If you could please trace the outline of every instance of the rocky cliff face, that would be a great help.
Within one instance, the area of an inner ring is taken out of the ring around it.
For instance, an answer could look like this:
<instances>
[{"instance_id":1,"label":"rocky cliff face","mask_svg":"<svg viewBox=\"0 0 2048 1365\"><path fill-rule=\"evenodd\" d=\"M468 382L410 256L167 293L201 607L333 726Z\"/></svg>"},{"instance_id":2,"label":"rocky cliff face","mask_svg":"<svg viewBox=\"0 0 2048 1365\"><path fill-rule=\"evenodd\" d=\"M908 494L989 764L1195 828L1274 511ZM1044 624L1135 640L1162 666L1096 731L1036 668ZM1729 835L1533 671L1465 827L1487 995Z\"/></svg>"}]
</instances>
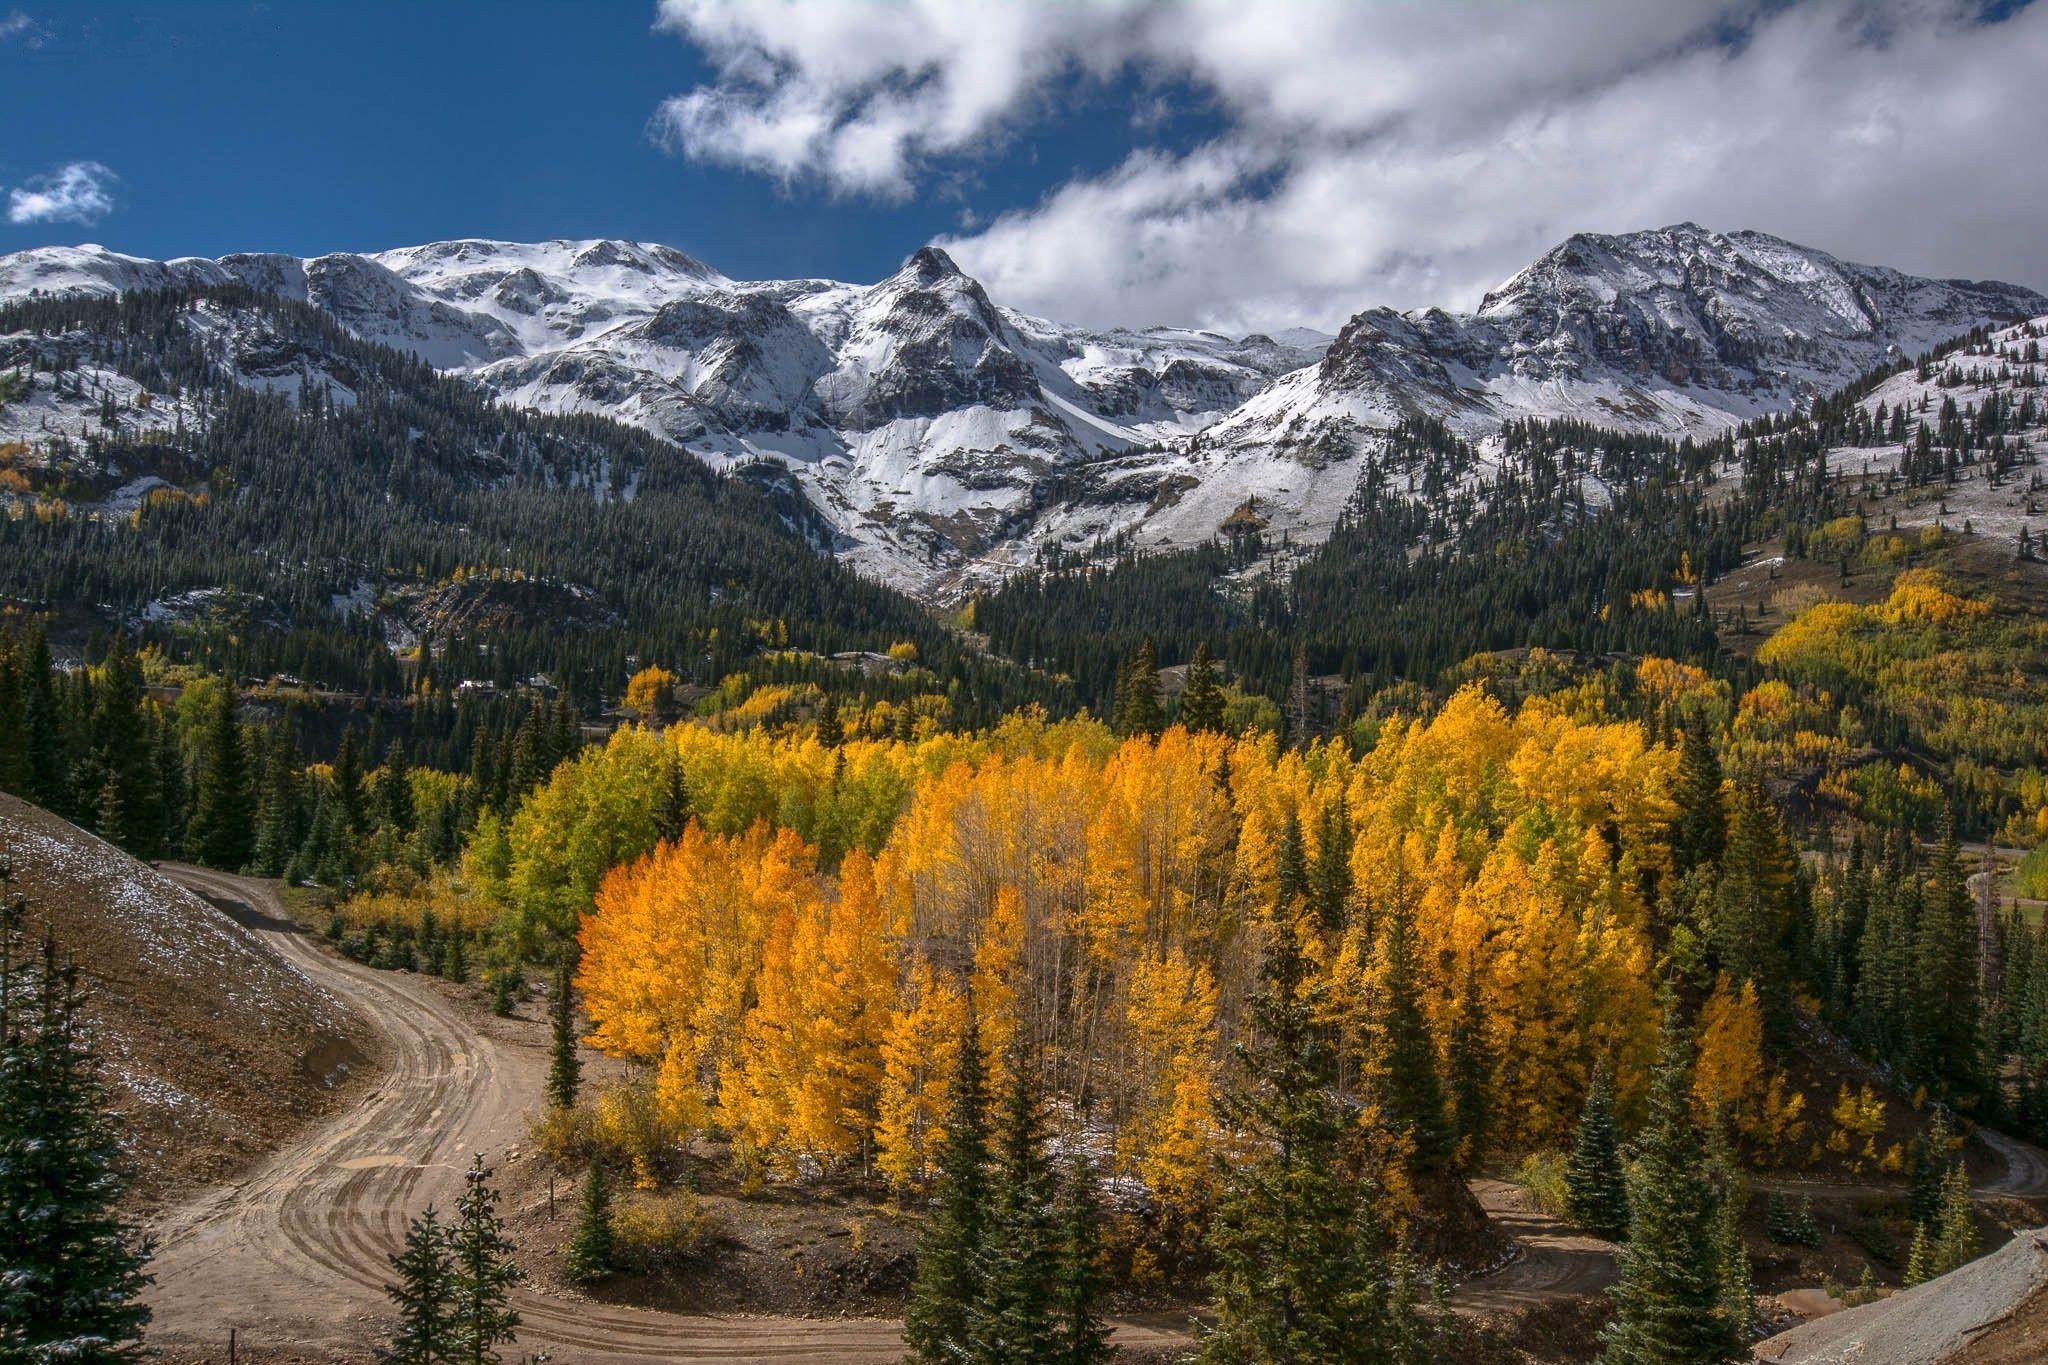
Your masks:
<instances>
[{"instance_id":1,"label":"rocky cliff face","mask_svg":"<svg viewBox=\"0 0 2048 1365\"><path fill-rule=\"evenodd\" d=\"M392 345L537 410L607 414L647 427L721 466L782 465L834 528L837 548L868 570L937 595L1028 561L1045 544L1084 547L1115 533L1158 545L1199 543L1254 498L1267 525L1313 537L1336 517L1383 432L1410 415L1431 415L1478 439L1519 416L1571 417L1638 430L1710 434L1757 413L1794 407L1899 353L1915 353L1982 322L2048 312L2048 299L2013 286L1923 279L1851 263L1756 232L1721 234L1686 223L1648 232L1573 236L1487 296L1475 312L1365 310L1326 345L1316 336L1230 338L1180 329L1086 331L1005 310L940 250L926 247L871 287L816 280L737 282L676 249L636 242L457 242L309 259L250 254L153 262L90 247L42 249L0 258L0 299L42 290L118 291L230 282L311 302L353 333ZM276 358L246 368L283 386Z\"/></svg>"}]
</instances>

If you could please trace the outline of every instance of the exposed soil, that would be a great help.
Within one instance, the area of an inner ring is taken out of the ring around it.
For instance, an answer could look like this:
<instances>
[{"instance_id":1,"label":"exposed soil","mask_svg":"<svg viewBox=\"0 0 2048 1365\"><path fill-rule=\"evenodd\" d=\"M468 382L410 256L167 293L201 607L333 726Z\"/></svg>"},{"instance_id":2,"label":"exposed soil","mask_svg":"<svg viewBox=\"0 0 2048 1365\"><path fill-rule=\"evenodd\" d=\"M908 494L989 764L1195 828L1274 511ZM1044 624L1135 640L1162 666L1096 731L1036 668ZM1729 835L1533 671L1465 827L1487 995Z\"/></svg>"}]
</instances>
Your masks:
<instances>
[{"instance_id":1,"label":"exposed soil","mask_svg":"<svg viewBox=\"0 0 2048 1365\"><path fill-rule=\"evenodd\" d=\"M87 1018L124 1124L124 1145L135 1177L130 1209L145 1216L185 1190L228 1178L340 1104L374 1071L375 1033L347 1004L266 944L262 925L240 924L147 866L40 808L0 795L0 855L13 861L17 888L28 897L30 933L50 932L61 954L76 962L88 995Z\"/></svg>"}]
</instances>

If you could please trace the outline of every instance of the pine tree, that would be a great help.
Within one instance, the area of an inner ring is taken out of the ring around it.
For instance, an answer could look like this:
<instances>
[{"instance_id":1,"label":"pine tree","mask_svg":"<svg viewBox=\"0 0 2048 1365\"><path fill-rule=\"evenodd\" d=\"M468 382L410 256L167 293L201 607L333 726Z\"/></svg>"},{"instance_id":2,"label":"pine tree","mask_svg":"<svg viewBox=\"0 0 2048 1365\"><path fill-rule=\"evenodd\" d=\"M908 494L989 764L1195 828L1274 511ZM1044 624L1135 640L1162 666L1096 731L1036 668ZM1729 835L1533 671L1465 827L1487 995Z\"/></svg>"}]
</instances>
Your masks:
<instances>
[{"instance_id":1,"label":"pine tree","mask_svg":"<svg viewBox=\"0 0 2048 1365\"><path fill-rule=\"evenodd\" d=\"M1308 865L1302 828L1298 815L1290 809L1284 823L1276 859L1276 887L1277 901L1282 917L1290 919L1308 890Z\"/></svg>"},{"instance_id":2,"label":"pine tree","mask_svg":"<svg viewBox=\"0 0 2048 1365\"><path fill-rule=\"evenodd\" d=\"M498 1196L491 1184L491 1171L478 1154L465 1175L465 1189L457 1204L457 1218L450 1229L452 1328L451 1360L468 1365L482 1365L499 1360L496 1347L513 1341L521 1317L510 1305L510 1292L523 1276L511 1259L512 1245L504 1234L496 1207Z\"/></svg>"},{"instance_id":3,"label":"pine tree","mask_svg":"<svg viewBox=\"0 0 2048 1365\"><path fill-rule=\"evenodd\" d=\"M1605 1062L1597 1065L1578 1122L1566 1170L1567 1213L1575 1223L1598 1236L1617 1241L1628 1236L1630 1221L1629 1199L1614 1113L1612 1082Z\"/></svg>"},{"instance_id":4,"label":"pine tree","mask_svg":"<svg viewBox=\"0 0 2048 1365\"><path fill-rule=\"evenodd\" d=\"M657 810L657 832L660 838L673 841L681 837L690 817L691 806L684 773L679 759L671 755L666 763L663 789Z\"/></svg>"},{"instance_id":5,"label":"pine tree","mask_svg":"<svg viewBox=\"0 0 2048 1365\"><path fill-rule=\"evenodd\" d=\"M272 728L263 744L255 832L251 861L255 871L262 876L280 876L302 842L297 746L281 728Z\"/></svg>"},{"instance_id":6,"label":"pine tree","mask_svg":"<svg viewBox=\"0 0 2048 1365\"><path fill-rule=\"evenodd\" d=\"M1374 1090L1383 1116L1408 1138L1414 1170L1427 1171L1439 1168L1452 1154L1454 1138L1446 1122L1435 1047L1423 1009L1414 955L1412 921L1404 904L1398 902L1385 921L1380 950L1380 989L1376 1020L1378 1080Z\"/></svg>"},{"instance_id":7,"label":"pine tree","mask_svg":"<svg viewBox=\"0 0 2048 1365\"><path fill-rule=\"evenodd\" d=\"M249 861L253 842L254 809L244 740L236 714L236 695L228 679L222 678L207 725L203 764L187 836L188 849L196 860L207 865L230 870L239 869Z\"/></svg>"},{"instance_id":8,"label":"pine tree","mask_svg":"<svg viewBox=\"0 0 2048 1365\"><path fill-rule=\"evenodd\" d=\"M815 723L815 732L819 743L826 748L836 748L844 742L844 729L835 697L828 691L822 695Z\"/></svg>"},{"instance_id":9,"label":"pine tree","mask_svg":"<svg viewBox=\"0 0 2048 1365\"><path fill-rule=\"evenodd\" d=\"M904 1335L911 1359L933 1365L972 1358L974 1314L986 1226L987 1158L983 1065L972 1017L963 1026L949 1093L948 1114L939 1158L935 1209L918 1240L916 1277L906 1310Z\"/></svg>"},{"instance_id":10,"label":"pine tree","mask_svg":"<svg viewBox=\"0 0 2048 1365\"><path fill-rule=\"evenodd\" d=\"M1327 933L1340 933L1349 921L1354 884L1350 863L1353 839L1346 803L1341 794L1326 805L1319 831L1317 852L1312 870L1310 891L1320 927Z\"/></svg>"},{"instance_id":11,"label":"pine tree","mask_svg":"<svg viewBox=\"0 0 2048 1365\"><path fill-rule=\"evenodd\" d=\"M1712 1365L1739 1360L1743 1352L1723 1313L1723 1277L1716 1236L1720 1212L1717 1188L1706 1166L1704 1145L1691 1111L1691 1043L1673 1005L1666 1005L1658 1062L1651 1086L1648 1120L1639 1139L1629 1186L1630 1232L1622 1253L1620 1280L1611 1292L1617 1317L1605 1334L1604 1365Z\"/></svg>"},{"instance_id":12,"label":"pine tree","mask_svg":"<svg viewBox=\"0 0 2048 1365\"><path fill-rule=\"evenodd\" d=\"M90 784L98 806L95 823L100 836L138 856L149 857L157 851L159 825L141 691L141 670L123 635L114 634L94 691L89 737L91 751L87 770L92 776L80 785L81 792Z\"/></svg>"},{"instance_id":13,"label":"pine tree","mask_svg":"<svg viewBox=\"0 0 2048 1365\"><path fill-rule=\"evenodd\" d=\"M1723 776L1714 743L1703 722L1695 717L1684 728L1675 796L1679 813L1672 828L1671 841L1674 874L1681 875L1699 866L1711 866L1720 859L1726 839L1727 825L1722 788Z\"/></svg>"},{"instance_id":14,"label":"pine tree","mask_svg":"<svg viewBox=\"0 0 2048 1365\"><path fill-rule=\"evenodd\" d=\"M1753 1272L1740 1226L1747 1202L1747 1187L1740 1170L1738 1160L1724 1129L1717 1120L1709 1132L1708 1163L1717 1186L1718 1212L1715 1228L1716 1259L1723 1317L1739 1341L1747 1338L1755 1316Z\"/></svg>"},{"instance_id":15,"label":"pine tree","mask_svg":"<svg viewBox=\"0 0 2048 1365\"><path fill-rule=\"evenodd\" d=\"M611 1274L615 1267L614 1239L611 1223L611 1192L603 1162L593 1159L586 1174L578 1223L564 1254L563 1269L572 1283L591 1284Z\"/></svg>"},{"instance_id":16,"label":"pine tree","mask_svg":"<svg viewBox=\"0 0 2048 1365\"><path fill-rule=\"evenodd\" d=\"M35 1361L136 1359L149 1310L137 1300L148 1279L143 1270L149 1246L135 1237L118 1212L125 1191L118 1135L82 1016L84 1000L75 968L59 960L53 939L45 938L39 955L26 953L21 925L26 905L11 889L11 869L0 863L0 1269L0 1344L6 1358Z\"/></svg>"},{"instance_id":17,"label":"pine tree","mask_svg":"<svg viewBox=\"0 0 2048 1365\"><path fill-rule=\"evenodd\" d=\"M1448 1043L1448 1070L1451 1083L1450 1100L1451 1127L1457 1142L1458 1170L1474 1170L1483 1159L1491 1136L1492 1106L1492 1084L1495 1061L1486 1030L1486 1020L1476 969L1468 964Z\"/></svg>"},{"instance_id":18,"label":"pine tree","mask_svg":"<svg viewBox=\"0 0 2048 1365\"><path fill-rule=\"evenodd\" d=\"M1131 660L1121 695L1117 727L1119 733L1128 736L1156 736L1164 726L1159 687L1157 651L1148 637L1141 644Z\"/></svg>"},{"instance_id":19,"label":"pine tree","mask_svg":"<svg viewBox=\"0 0 2048 1365\"><path fill-rule=\"evenodd\" d=\"M443 1228L432 1206L410 1221L401 1250L390 1257L398 1281L385 1289L398 1312L399 1320L387 1358L399 1365L440 1365L454 1359L453 1288L453 1256L449 1243L449 1230Z\"/></svg>"},{"instance_id":20,"label":"pine tree","mask_svg":"<svg viewBox=\"0 0 2048 1365\"><path fill-rule=\"evenodd\" d=\"M973 1359L988 1363L1050 1360L1056 1339L1053 1310L1058 1254L1053 1216L1054 1188L1044 1154L1030 1058L1020 1054L1008 1060L1009 1085L990 1176L985 1224L978 1264L980 1284L968 1330Z\"/></svg>"},{"instance_id":21,"label":"pine tree","mask_svg":"<svg viewBox=\"0 0 2048 1365\"><path fill-rule=\"evenodd\" d=\"M1085 1157L1077 1154L1071 1162L1062 1185L1056 1217L1058 1260L1053 1289L1052 1319L1053 1341L1048 1359L1056 1365L1106 1365L1114 1356L1107 1331L1098 1315L1105 1282L1100 1208L1095 1179Z\"/></svg>"},{"instance_id":22,"label":"pine tree","mask_svg":"<svg viewBox=\"0 0 2048 1365\"><path fill-rule=\"evenodd\" d=\"M1178 722L1187 729L1196 732L1219 731L1223 728L1225 700L1211 653L1206 641L1198 644L1189 666L1187 678L1179 699Z\"/></svg>"},{"instance_id":23,"label":"pine tree","mask_svg":"<svg viewBox=\"0 0 2048 1365\"><path fill-rule=\"evenodd\" d=\"M351 844L364 833L368 822L361 760L356 747L355 730L351 727L344 730L333 762L330 767L330 779L338 831Z\"/></svg>"},{"instance_id":24,"label":"pine tree","mask_svg":"<svg viewBox=\"0 0 2048 1365\"><path fill-rule=\"evenodd\" d=\"M1332 1096L1335 1062L1316 1020L1320 990L1308 970L1294 925L1283 915L1274 922L1262 957L1259 986L1249 1005L1249 1038L1237 1048L1242 1080L1225 1098L1224 1115L1241 1139L1246 1158L1231 1166L1210 1230L1216 1327L1204 1344L1203 1359L1212 1362L1371 1362L1385 1360L1397 1326L1386 1283L1388 1265L1364 1185L1346 1160L1346 1140L1355 1130Z\"/></svg>"},{"instance_id":25,"label":"pine tree","mask_svg":"<svg viewBox=\"0 0 2048 1365\"><path fill-rule=\"evenodd\" d=\"M394 740L387 751L386 760L378 775L376 792L379 818L400 840L412 833L415 823L415 808L408 761L405 749L401 742Z\"/></svg>"},{"instance_id":26,"label":"pine tree","mask_svg":"<svg viewBox=\"0 0 2048 1365\"><path fill-rule=\"evenodd\" d=\"M1941 1203L1933 1233L1936 1274L1944 1274L1975 1259L1980 1250L1973 1203L1967 1176L1959 1160L1953 1165L1944 1181Z\"/></svg>"},{"instance_id":27,"label":"pine tree","mask_svg":"<svg viewBox=\"0 0 2048 1365\"><path fill-rule=\"evenodd\" d=\"M545 1092L551 1107L566 1110L574 1107L580 1082L580 1061L577 1053L571 971L566 961L556 969L549 1005L552 1036L551 1057Z\"/></svg>"},{"instance_id":28,"label":"pine tree","mask_svg":"<svg viewBox=\"0 0 2048 1365\"><path fill-rule=\"evenodd\" d=\"M156 723L153 752L154 788L159 810L158 851L163 854L185 848L187 813L185 758L175 725L166 717Z\"/></svg>"}]
</instances>

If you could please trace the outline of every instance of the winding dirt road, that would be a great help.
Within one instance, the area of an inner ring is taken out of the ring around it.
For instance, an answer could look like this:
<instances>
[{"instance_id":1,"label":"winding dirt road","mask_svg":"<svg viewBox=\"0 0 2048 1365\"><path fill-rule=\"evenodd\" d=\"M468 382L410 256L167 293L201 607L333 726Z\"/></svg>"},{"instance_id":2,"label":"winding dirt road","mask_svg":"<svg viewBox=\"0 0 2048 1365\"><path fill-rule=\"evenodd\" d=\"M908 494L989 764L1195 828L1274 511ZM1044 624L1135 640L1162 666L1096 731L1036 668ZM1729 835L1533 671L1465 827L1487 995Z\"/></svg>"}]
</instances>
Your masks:
<instances>
[{"instance_id":1,"label":"winding dirt road","mask_svg":"<svg viewBox=\"0 0 2048 1365\"><path fill-rule=\"evenodd\" d=\"M374 970L332 957L285 917L270 884L194 868L166 866L165 873L229 910L289 961L363 1011L388 1043L381 1076L355 1106L313 1130L240 1182L210 1190L167 1215L157 1226L150 1344L222 1359L231 1326L245 1348L284 1348L366 1359L388 1322L388 1254L398 1245L406 1219L429 1203L451 1207L472 1153L492 1159L523 1141L526 1115L540 1093L547 1059L540 1046L481 1033L429 979ZM850 1365L899 1359L899 1324L890 1320L671 1315L560 1298L529 1290L519 1296L521 1356L543 1351L561 1365L643 1361L775 1362L829 1360ZM1170 1318L1119 1321L1117 1341L1135 1346L1186 1342Z\"/></svg>"},{"instance_id":2,"label":"winding dirt road","mask_svg":"<svg viewBox=\"0 0 2048 1365\"><path fill-rule=\"evenodd\" d=\"M1617 1248L1611 1243L1576 1231L1540 1210L1526 1187L1507 1181L1481 1178L1469 1182L1472 1192L1493 1222L1522 1246L1522 1254L1496 1272L1465 1282L1451 1295L1452 1306L1466 1312L1487 1313L1532 1306L1550 1300L1601 1293L1618 1278Z\"/></svg>"}]
</instances>

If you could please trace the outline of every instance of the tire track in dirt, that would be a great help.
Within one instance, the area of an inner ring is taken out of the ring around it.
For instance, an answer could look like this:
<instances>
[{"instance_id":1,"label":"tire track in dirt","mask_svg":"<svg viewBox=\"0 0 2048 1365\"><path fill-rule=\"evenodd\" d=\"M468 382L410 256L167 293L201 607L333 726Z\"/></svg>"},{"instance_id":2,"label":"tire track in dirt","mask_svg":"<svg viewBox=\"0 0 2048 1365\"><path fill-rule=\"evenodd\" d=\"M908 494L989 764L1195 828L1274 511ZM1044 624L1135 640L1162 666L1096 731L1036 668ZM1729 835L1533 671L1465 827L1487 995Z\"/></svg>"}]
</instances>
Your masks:
<instances>
[{"instance_id":1,"label":"tire track in dirt","mask_svg":"<svg viewBox=\"0 0 2048 1365\"><path fill-rule=\"evenodd\" d=\"M1482 1314L1524 1308L1543 1302L1601 1293L1618 1278L1617 1249L1612 1243L1577 1232L1539 1209L1526 1187L1508 1181L1480 1178L1468 1182L1473 1194L1494 1224L1521 1244L1522 1254L1495 1272L1464 1282L1449 1296L1453 1307L1465 1313Z\"/></svg>"},{"instance_id":2,"label":"tire track in dirt","mask_svg":"<svg viewBox=\"0 0 2048 1365\"><path fill-rule=\"evenodd\" d=\"M167 874L232 911L296 967L361 1010L385 1041L381 1073L355 1103L239 1181L200 1194L158 1221L150 1344L222 1354L230 1326L246 1347L314 1348L361 1360L378 1344L388 1320L389 1253L398 1246L407 1219L428 1204L452 1208L472 1152L492 1158L524 1141L526 1115L540 1094L547 1061L543 1047L481 1033L429 978L375 970L332 957L285 916L269 883L188 867L165 867ZM526 1289L516 1299L523 1321L517 1351L587 1365L648 1361L772 1362L826 1360L852 1365L900 1358L900 1324L891 1320L679 1315L586 1302ZM1187 1344L1186 1319L1163 1314L1117 1321L1116 1340L1134 1346Z\"/></svg>"}]
</instances>

